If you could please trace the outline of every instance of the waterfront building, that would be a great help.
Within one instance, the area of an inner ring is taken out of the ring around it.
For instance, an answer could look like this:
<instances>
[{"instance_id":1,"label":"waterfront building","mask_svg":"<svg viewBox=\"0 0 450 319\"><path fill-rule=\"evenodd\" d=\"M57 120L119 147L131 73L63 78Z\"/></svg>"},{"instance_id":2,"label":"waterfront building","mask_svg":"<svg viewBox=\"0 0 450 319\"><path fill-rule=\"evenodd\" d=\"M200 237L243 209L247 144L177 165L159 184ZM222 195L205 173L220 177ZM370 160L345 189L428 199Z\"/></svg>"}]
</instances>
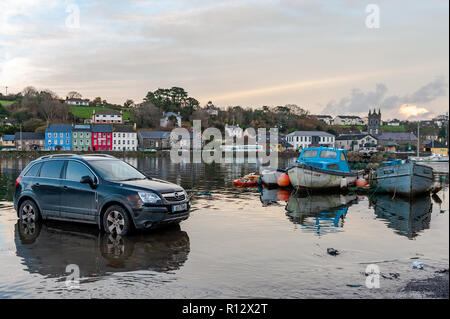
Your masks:
<instances>
[{"instance_id":1,"label":"waterfront building","mask_svg":"<svg viewBox=\"0 0 450 319\"><path fill-rule=\"evenodd\" d=\"M91 135L92 134L91 130L91 125L74 125L72 131L72 150L77 151L90 151L92 150L91 145L92 140Z\"/></svg>"},{"instance_id":2,"label":"waterfront building","mask_svg":"<svg viewBox=\"0 0 450 319\"><path fill-rule=\"evenodd\" d=\"M72 146L72 124L49 124L45 131L45 150L71 150Z\"/></svg>"},{"instance_id":3,"label":"waterfront building","mask_svg":"<svg viewBox=\"0 0 450 319\"><path fill-rule=\"evenodd\" d=\"M34 150L40 150L45 148L45 134L43 133L29 132L16 132L15 135L15 148L18 150L27 150L25 151Z\"/></svg>"},{"instance_id":4,"label":"waterfront building","mask_svg":"<svg viewBox=\"0 0 450 319\"><path fill-rule=\"evenodd\" d=\"M135 127L128 125L115 125L113 133L113 150L118 151L122 150L131 151L136 151L138 143L137 134Z\"/></svg>"},{"instance_id":5,"label":"waterfront building","mask_svg":"<svg viewBox=\"0 0 450 319\"><path fill-rule=\"evenodd\" d=\"M292 145L295 150L302 149L306 148L312 145L317 145L329 147L334 147L335 141L335 136L327 132L319 131L296 131L286 135L285 139L288 143Z\"/></svg>"},{"instance_id":6,"label":"waterfront building","mask_svg":"<svg viewBox=\"0 0 450 319\"><path fill-rule=\"evenodd\" d=\"M111 125L93 125L92 128L92 141L91 145L93 151L110 151L112 150L113 140L112 134L113 134Z\"/></svg>"}]
</instances>

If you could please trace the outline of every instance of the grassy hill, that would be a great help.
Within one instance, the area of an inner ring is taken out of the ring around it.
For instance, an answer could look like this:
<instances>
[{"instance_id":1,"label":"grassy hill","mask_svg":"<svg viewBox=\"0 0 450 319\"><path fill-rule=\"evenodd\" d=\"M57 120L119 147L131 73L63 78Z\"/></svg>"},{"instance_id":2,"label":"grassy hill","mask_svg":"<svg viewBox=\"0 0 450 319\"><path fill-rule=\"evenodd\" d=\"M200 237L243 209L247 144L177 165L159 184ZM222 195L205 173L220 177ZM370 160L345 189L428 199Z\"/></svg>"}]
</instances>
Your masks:
<instances>
[{"instance_id":1,"label":"grassy hill","mask_svg":"<svg viewBox=\"0 0 450 319\"><path fill-rule=\"evenodd\" d=\"M403 126L391 126L384 125L380 127L382 131L399 132L405 132L406 130L407 129Z\"/></svg>"},{"instance_id":2,"label":"grassy hill","mask_svg":"<svg viewBox=\"0 0 450 319\"><path fill-rule=\"evenodd\" d=\"M92 114L94 110L117 110L115 109L104 107L99 107L79 106L73 106L71 107L70 108L70 112L75 116L82 119L90 119L92 118ZM130 120L130 110L127 108L123 108L121 109L123 113L124 121Z\"/></svg>"},{"instance_id":3,"label":"grassy hill","mask_svg":"<svg viewBox=\"0 0 450 319\"><path fill-rule=\"evenodd\" d=\"M5 106L15 103L15 101L0 100L0 105L1 103L4 107Z\"/></svg>"}]
</instances>

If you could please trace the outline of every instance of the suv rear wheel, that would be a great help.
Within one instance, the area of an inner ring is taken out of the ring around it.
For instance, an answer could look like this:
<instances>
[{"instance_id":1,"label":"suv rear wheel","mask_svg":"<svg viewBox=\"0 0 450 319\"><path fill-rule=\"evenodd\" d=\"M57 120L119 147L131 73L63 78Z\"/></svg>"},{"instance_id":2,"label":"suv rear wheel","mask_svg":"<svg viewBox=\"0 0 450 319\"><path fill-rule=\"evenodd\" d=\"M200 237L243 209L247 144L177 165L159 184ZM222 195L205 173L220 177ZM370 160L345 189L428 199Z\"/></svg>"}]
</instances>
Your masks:
<instances>
[{"instance_id":1,"label":"suv rear wheel","mask_svg":"<svg viewBox=\"0 0 450 319\"><path fill-rule=\"evenodd\" d=\"M103 217L103 225L106 232L110 234L114 234L123 236L129 233L131 229L131 224L130 219L126 210L122 207L117 205L113 205L107 209Z\"/></svg>"},{"instance_id":2,"label":"suv rear wheel","mask_svg":"<svg viewBox=\"0 0 450 319\"><path fill-rule=\"evenodd\" d=\"M40 214L36 204L31 200L26 200L20 205L19 212L19 219L23 221L28 223L32 222L33 223L39 221L40 217Z\"/></svg>"}]
</instances>

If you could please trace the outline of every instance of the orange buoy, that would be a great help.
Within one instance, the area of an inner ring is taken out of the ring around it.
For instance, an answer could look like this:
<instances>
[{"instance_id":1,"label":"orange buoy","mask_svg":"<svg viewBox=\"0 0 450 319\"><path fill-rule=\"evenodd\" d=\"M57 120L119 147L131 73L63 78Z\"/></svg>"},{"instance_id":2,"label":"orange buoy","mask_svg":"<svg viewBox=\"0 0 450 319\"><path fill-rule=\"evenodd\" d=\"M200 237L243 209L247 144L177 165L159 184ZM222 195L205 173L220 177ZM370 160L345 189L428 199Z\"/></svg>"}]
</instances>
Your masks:
<instances>
[{"instance_id":1,"label":"orange buoy","mask_svg":"<svg viewBox=\"0 0 450 319\"><path fill-rule=\"evenodd\" d=\"M286 189L278 189L277 194L277 199L281 201L289 201L290 195L290 191Z\"/></svg>"},{"instance_id":2,"label":"orange buoy","mask_svg":"<svg viewBox=\"0 0 450 319\"><path fill-rule=\"evenodd\" d=\"M359 187L363 187L367 185L367 181L363 178L361 177L357 179L356 182L356 186Z\"/></svg>"},{"instance_id":3,"label":"orange buoy","mask_svg":"<svg viewBox=\"0 0 450 319\"><path fill-rule=\"evenodd\" d=\"M284 173L278 177L277 182L280 187L286 187L290 185L290 182L289 175Z\"/></svg>"}]
</instances>

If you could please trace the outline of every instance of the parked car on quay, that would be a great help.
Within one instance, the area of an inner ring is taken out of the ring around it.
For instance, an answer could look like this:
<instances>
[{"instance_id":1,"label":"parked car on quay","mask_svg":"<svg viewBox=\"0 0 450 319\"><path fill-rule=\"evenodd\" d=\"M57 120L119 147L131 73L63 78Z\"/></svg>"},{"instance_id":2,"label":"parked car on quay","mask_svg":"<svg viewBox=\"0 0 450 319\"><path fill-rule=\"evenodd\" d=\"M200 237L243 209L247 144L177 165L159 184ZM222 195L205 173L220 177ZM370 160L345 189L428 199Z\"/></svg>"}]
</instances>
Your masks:
<instances>
[{"instance_id":1,"label":"parked car on quay","mask_svg":"<svg viewBox=\"0 0 450 319\"><path fill-rule=\"evenodd\" d=\"M40 218L96 224L101 229L108 233L113 233L124 236L133 229L147 229L169 224L179 223L189 217L190 209L190 202L187 194L181 186L165 181L148 177L129 164L110 155L92 154L88 155L59 154L43 156L28 164L18 177L15 183L14 206L20 219L26 221L36 221Z\"/></svg>"}]
</instances>

